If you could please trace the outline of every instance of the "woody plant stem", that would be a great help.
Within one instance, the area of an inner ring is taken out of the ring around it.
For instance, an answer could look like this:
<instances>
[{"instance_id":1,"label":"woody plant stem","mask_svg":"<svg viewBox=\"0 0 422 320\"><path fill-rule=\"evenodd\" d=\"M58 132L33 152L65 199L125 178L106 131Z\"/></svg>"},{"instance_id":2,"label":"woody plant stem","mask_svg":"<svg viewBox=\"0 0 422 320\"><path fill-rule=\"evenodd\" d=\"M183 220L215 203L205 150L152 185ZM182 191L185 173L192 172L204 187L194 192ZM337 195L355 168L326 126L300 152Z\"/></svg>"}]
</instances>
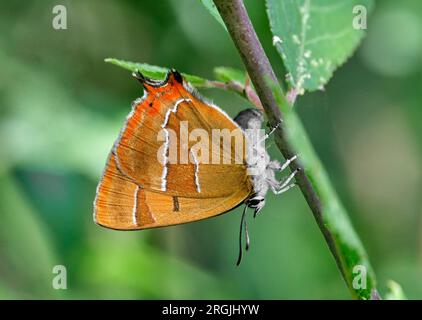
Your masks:
<instances>
[{"instance_id":1,"label":"woody plant stem","mask_svg":"<svg viewBox=\"0 0 422 320\"><path fill-rule=\"evenodd\" d=\"M242 59L248 73L255 88L271 127L275 127L281 122L275 132L275 141L284 158L289 159L298 153L298 159L290 164L291 170L300 170L296 176L297 184L309 206L341 273L353 297L364 299L376 299L378 295L375 286L375 278L364 249L347 216L319 161L299 120L284 95L273 70L253 27L242 0L213 0ZM367 282L365 288L357 286L354 282L354 271L356 265L362 265L367 271Z\"/></svg>"}]
</instances>

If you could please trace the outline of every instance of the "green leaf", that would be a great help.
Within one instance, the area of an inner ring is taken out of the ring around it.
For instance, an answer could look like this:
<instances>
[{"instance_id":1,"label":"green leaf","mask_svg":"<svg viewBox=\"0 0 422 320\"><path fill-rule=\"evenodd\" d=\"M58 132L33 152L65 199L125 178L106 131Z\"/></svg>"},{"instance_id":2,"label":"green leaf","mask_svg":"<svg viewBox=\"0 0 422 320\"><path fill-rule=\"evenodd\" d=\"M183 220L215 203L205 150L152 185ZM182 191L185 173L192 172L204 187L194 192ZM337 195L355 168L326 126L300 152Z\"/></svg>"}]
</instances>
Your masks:
<instances>
[{"instance_id":1,"label":"green leaf","mask_svg":"<svg viewBox=\"0 0 422 320\"><path fill-rule=\"evenodd\" d=\"M359 20L359 14L354 12L354 8L362 8L357 5L364 6L368 14L374 5L372 0L274 0L267 0L267 11L273 36L273 42L282 58L288 71L287 80L290 86L296 89L299 94L303 94L305 90L311 91L323 88L332 76L334 71L350 57L359 44L365 33L363 29L354 29L353 22Z\"/></svg>"},{"instance_id":2,"label":"green leaf","mask_svg":"<svg viewBox=\"0 0 422 320\"><path fill-rule=\"evenodd\" d=\"M220 23L227 32L227 29L213 1L211 0L200 0L201 2L206 8L213 17Z\"/></svg>"},{"instance_id":3,"label":"green leaf","mask_svg":"<svg viewBox=\"0 0 422 320\"><path fill-rule=\"evenodd\" d=\"M246 73L240 70L228 67L217 67L213 70L218 81L213 81L196 76L184 73L181 73L189 83L198 88L216 88L231 91L244 96L242 87L245 85L246 77ZM160 80L164 79L169 69L168 68L151 65L143 63L139 63L121 60L113 58L108 58L104 61L113 64L125 69L133 72L138 70L147 77ZM231 82L237 83L236 88L224 85ZM252 83L251 85L253 89Z\"/></svg>"},{"instance_id":4,"label":"green leaf","mask_svg":"<svg viewBox=\"0 0 422 320\"><path fill-rule=\"evenodd\" d=\"M404 293L401 286L396 282L392 280L390 280L387 282L388 292L385 296L385 299L388 300L407 300L407 298Z\"/></svg>"},{"instance_id":5,"label":"green leaf","mask_svg":"<svg viewBox=\"0 0 422 320\"><path fill-rule=\"evenodd\" d=\"M215 67L214 69L214 73L217 80L224 82L237 82L242 85L244 85L246 80L246 73L243 71L236 69L228 67Z\"/></svg>"},{"instance_id":6,"label":"green leaf","mask_svg":"<svg viewBox=\"0 0 422 320\"><path fill-rule=\"evenodd\" d=\"M164 79L169 69L167 68L141 63L132 62L113 58L106 58L105 62L113 64L133 72L138 70L142 73L147 77L154 79ZM209 80L196 76L184 73L182 73L186 80L196 87L209 87Z\"/></svg>"}]
</instances>

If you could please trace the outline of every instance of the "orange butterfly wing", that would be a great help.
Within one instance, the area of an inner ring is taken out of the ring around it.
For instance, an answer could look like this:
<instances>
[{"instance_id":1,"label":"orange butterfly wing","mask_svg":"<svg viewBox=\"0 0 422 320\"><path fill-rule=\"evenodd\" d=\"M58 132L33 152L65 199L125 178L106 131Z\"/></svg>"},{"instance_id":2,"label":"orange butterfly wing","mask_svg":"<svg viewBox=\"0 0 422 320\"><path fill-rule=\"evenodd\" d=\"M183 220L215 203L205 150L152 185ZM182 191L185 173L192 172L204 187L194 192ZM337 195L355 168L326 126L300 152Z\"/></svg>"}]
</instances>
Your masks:
<instances>
[{"instance_id":1,"label":"orange butterfly wing","mask_svg":"<svg viewBox=\"0 0 422 320\"><path fill-rule=\"evenodd\" d=\"M211 138L213 129L225 129L234 133L230 141L233 145L240 141L245 145L246 141L242 130L225 114L214 106L203 102L185 88L183 84L177 81L173 73L169 73L168 79L158 86L143 84L148 95L140 102L135 104L126 124L114 146L117 166L121 172L132 179L143 188L178 196L201 198L217 197L231 194L237 192L239 188L251 189L250 180L246 173L247 168L243 160L245 147L239 152L234 147L224 148L224 140L219 140L214 148L211 141L208 150L210 163L215 150L220 150L220 155L216 164L211 163L197 166L191 161L164 164L159 161L165 159L170 150L175 150L178 157L180 149L180 141L187 141L180 138L180 130L181 122L186 121L189 127L189 133L199 128ZM195 141L189 141L185 147L185 156L192 157L191 152ZM169 135L166 153L162 152L166 141L166 136L169 131L175 135ZM224 157L233 160L230 164L222 163ZM201 187L198 189L198 181Z\"/></svg>"},{"instance_id":2,"label":"orange butterfly wing","mask_svg":"<svg viewBox=\"0 0 422 320\"><path fill-rule=\"evenodd\" d=\"M99 224L110 228L127 230L150 228L190 222L221 214L239 205L250 195L252 188L243 158L246 147L240 151L230 145L226 148L227 141L210 142L209 149L210 159L214 156L218 160L217 164L192 163L192 159L195 155L195 141L189 141L182 146L181 123L187 121L189 128L188 133L199 128L207 133L211 138L213 129L227 129L235 133L229 143L241 140L246 144L243 133L227 115L216 107L203 101L178 79L174 73L169 73L166 80L161 83L144 82L146 96L140 101L136 101L123 129L111 152L102 178L97 189L97 194L94 203L94 220ZM168 160L171 150L176 150L178 155L181 148L185 148L189 162L172 164ZM221 163L226 156L234 163L226 164ZM167 135L171 130L176 135ZM162 140L157 139L160 131ZM215 150L220 150L216 156Z\"/></svg>"}]
</instances>

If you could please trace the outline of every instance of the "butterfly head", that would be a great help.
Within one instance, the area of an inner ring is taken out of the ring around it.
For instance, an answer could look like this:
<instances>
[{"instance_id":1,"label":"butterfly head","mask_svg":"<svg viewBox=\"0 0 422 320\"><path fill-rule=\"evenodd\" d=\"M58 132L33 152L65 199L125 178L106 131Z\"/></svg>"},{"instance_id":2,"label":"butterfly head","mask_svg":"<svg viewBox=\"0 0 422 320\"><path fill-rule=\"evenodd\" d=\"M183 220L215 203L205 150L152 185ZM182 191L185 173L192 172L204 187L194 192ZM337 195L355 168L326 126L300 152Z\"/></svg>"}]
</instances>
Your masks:
<instances>
[{"instance_id":1,"label":"butterfly head","mask_svg":"<svg viewBox=\"0 0 422 320\"><path fill-rule=\"evenodd\" d=\"M256 215L265 205L265 197L261 195L256 195L246 200L245 202L248 207L254 209L254 215Z\"/></svg>"},{"instance_id":2,"label":"butterfly head","mask_svg":"<svg viewBox=\"0 0 422 320\"><path fill-rule=\"evenodd\" d=\"M240 112L234 119L234 120L241 128L246 129L261 129L264 118L262 112L255 108L249 108L251 109L246 109Z\"/></svg>"}]
</instances>

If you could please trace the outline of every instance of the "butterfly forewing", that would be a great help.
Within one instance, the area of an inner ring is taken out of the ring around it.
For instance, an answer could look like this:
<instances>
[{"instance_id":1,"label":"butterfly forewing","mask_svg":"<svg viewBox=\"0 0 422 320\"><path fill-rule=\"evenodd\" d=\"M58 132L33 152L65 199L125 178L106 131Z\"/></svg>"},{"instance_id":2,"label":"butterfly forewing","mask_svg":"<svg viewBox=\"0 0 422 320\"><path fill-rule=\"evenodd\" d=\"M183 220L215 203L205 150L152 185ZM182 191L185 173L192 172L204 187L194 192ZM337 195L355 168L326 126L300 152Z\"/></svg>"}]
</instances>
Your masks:
<instances>
[{"instance_id":1,"label":"butterfly forewing","mask_svg":"<svg viewBox=\"0 0 422 320\"><path fill-rule=\"evenodd\" d=\"M104 226L117 229L142 229L182 223L203 219L226 212L244 201L250 194L252 189L244 161L245 137L242 131L223 111L201 99L171 72L165 81L158 85L144 84L146 94L142 100L134 103L132 111L114 146L98 188L94 212L97 223ZM214 130L224 130L232 135L228 139L213 139ZM197 142L207 140L205 146ZM242 145L239 149L236 145L240 140Z\"/></svg>"}]
</instances>

